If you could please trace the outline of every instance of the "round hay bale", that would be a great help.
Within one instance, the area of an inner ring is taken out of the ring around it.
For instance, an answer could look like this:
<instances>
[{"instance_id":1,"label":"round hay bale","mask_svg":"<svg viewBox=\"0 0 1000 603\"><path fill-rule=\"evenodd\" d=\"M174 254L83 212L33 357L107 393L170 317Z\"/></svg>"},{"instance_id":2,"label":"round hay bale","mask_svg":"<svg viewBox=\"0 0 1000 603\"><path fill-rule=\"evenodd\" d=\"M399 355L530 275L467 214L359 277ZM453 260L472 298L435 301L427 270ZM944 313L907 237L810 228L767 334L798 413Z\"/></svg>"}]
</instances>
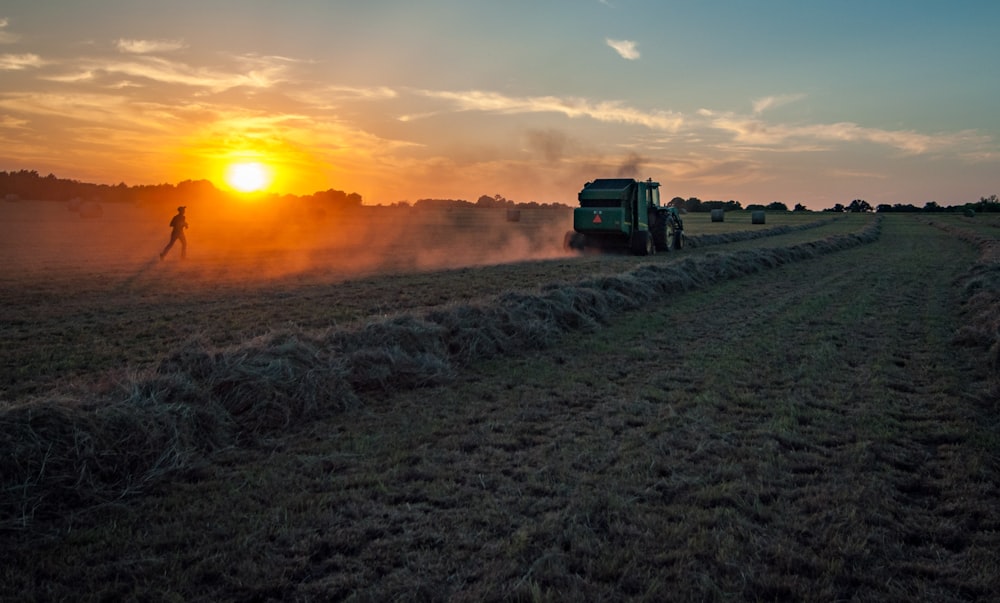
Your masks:
<instances>
[{"instance_id":1,"label":"round hay bale","mask_svg":"<svg viewBox=\"0 0 1000 603\"><path fill-rule=\"evenodd\" d=\"M519 222L521 217L521 213L519 209L508 209L506 213L506 220L509 222Z\"/></svg>"},{"instance_id":2,"label":"round hay bale","mask_svg":"<svg viewBox=\"0 0 1000 603\"><path fill-rule=\"evenodd\" d=\"M756 210L751 212L751 224L765 224L766 220L765 216L765 212L762 210Z\"/></svg>"},{"instance_id":3,"label":"round hay bale","mask_svg":"<svg viewBox=\"0 0 1000 603\"><path fill-rule=\"evenodd\" d=\"M711 222L723 222L724 220L725 211L722 209L712 209L711 212Z\"/></svg>"}]
</instances>

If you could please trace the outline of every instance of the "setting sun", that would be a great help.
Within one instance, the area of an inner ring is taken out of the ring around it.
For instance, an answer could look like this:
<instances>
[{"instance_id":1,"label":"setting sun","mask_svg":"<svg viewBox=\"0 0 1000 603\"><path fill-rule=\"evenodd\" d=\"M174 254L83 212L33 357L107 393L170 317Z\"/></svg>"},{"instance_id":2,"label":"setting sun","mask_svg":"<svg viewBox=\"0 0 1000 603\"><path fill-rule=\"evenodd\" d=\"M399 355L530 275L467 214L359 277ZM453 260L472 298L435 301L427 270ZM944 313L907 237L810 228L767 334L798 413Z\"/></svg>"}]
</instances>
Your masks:
<instances>
[{"instance_id":1,"label":"setting sun","mask_svg":"<svg viewBox=\"0 0 1000 603\"><path fill-rule=\"evenodd\" d=\"M228 167L225 177L227 183L238 191L247 193L260 191L266 188L270 184L271 178L270 170L263 164L256 162L243 162L233 164Z\"/></svg>"}]
</instances>

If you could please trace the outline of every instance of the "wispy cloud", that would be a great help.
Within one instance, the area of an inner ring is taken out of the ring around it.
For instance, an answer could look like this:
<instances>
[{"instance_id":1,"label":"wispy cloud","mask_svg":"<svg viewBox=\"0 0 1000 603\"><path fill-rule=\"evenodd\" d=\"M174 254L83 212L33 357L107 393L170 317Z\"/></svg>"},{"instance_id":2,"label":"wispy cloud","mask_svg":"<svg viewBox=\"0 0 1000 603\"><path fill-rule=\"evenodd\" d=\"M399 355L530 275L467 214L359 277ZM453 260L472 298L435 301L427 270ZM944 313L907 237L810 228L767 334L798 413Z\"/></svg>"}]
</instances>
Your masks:
<instances>
[{"instance_id":1,"label":"wispy cloud","mask_svg":"<svg viewBox=\"0 0 1000 603\"><path fill-rule=\"evenodd\" d=\"M16 42L19 38L17 35L7 31L7 27L10 21L6 18L0 18L0 44L7 44Z\"/></svg>"},{"instance_id":2,"label":"wispy cloud","mask_svg":"<svg viewBox=\"0 0 1000 603\"><path fill-rule=\"evenodd\" d=\"M797 94L777 95L764 97L753 101L753 113L758 114L768 110L772 109L804 99L807 95L799 93Z\"/></svg>"},{"instance_id":3,"label":"wispy cloud","mask_svg":"<svg viewBox=\"0 0 1000 603\"><path fill-rule=\"evenodd\" d=\"M399 96L398 91L386 86L361 87L353 86L328 86L322 89L322 93L328 97L343 99L357 99L372 100L391 99Z\"/></svg>"},{"instance_id":4,"label":"wispy cloud","mask_svg":"<svg viewBox=\"0 0 1000 603\"><path fill-rule=\"evenodd\" d=\"M450 102L463 111L478 111L505 114L530 113L559 113L571 118L589 118L600 122L636 125L659 131L675 133L683 132L701 139L711 130L730 135L728 141L717 143L724 148L778 152L805 152L829 150L834 143L868 143L888 147L909 155L984 147L990 144L990 139L974 132L928 134L910 130L891 130L867 127L851 122L841 122L829 124L794 124L766 121L757 115L768 109L802 99L801 94L768 97L754 102L755 115L746 115L702 109L690 116L663 110L644 111L617 101L595 101L581 98L548 96L530 97L514 97L495 92L478 90L453 92L420 90L416 92L424 96ZM400 120L411 121L425 116L438 115L442 111L432 111L425 114L405 115Z\"/></svg>"},{"instance_id":5,"label":"wispy cloud","mask_svg":"<svg viewBox=\"0 0 1000 603\"><path fill-rule=\"evenodd\" d=\"M4 54L0 56L0 70L15 71L30 68L36 68L42 66L44 62L38 55L32 54Z\"/></svg>"},{"instance_id":6,"label":"wispy cloud","mask_svg":"<svg viewBox=\"0 0 1000 603\"><path fill-rule=\"evenodd\" d=\"M69 118L79 123L113 123L120 127L125 126L131 128L138 127L149 130L167 132L177 124L164 124L160 119L163 115L149 110L148 104L135 104L127 98L115 95L70 93L20 93L6 95L0 98L0 108L24 115L33 115L59 119Z\"/></svg>"},{"instance_id":7,"label":"wispy cloud","mask_svg":"<svg viewBox=\"0 0 1000 603\"><path fill-rule=\"evenodd\" d=\"M828 172L835 177L845 179L885 179L889 176L880 172L843 169L833 169Z\"/></svg>"},{"instance_id":8,"label":"wispy cloud","mask_svg":"<svg viewBox=\"0 0 1000 603\"><path fill-rule=\"evenodd\" d=\"M451 101L456 104L461 110L506 113L560 113L572 118L587 117L598 121L639 125L658 130L676 131L684 124L683 116L672 112L662 111L647 112L626 105L618 101L602 101L594 103L585 99L569 97L565 98L552 96L530 97L513 97L494 92L482 91L469 91L457 92L424 90L419 92L425 96Z\"/></svg>"},{"instance_id":9,"label":"wispy cloud","mask_svg":"<svg viewBox=\"0 0 1000 603\"><path fill-rule=\"evenodd\" d=\"M310 107L315 111L328 111L335 110L346 103L355 102L373 102L389 100L397 98L399 94L395 89L385 86L374 86L370 87L333 85L316 88L290 88L282 92L287 96Z\"/></svg>"},{"instance_id":10,"label":"wispy cloud","mask_svg":"<svg viewBox=\"0 0 1000 603\"><path fill-rule=\"evenodd\" d=\"M90 70L84 70L71 73L58 74L54 75L47 75L39 78L48 81L63 83L83 83L93 81L95 78L95 73Z\"/></svg>"},{"instance_id":11,"label":"wispy cloud","mask_svg":"<svg viewBox=\"0 0 1000 603\"><path fill-rule=\"evenodd\" d=\"M142 54L173 51L185 48L186 44L180 40L147 40L125 39L118 39L116 42L117 49L121 52L131 54Z\"/></svg>"},{"instance_id":12,"label":"wispy cloud","mask_svg":"<svg viewBox=\"0 0 1000 603\"><path fill-rule=\"evenodd\" d=\"M29 123L27 120L13 117L8 115L0 116L0 128L13 129L21 129Z\"/></svg>"},{"instance_id":13,"label":"wispy cloud","mask_svg":"<svg viewBox=\"0 0 1000 603\"><path fill-rule=\"evenodd\" d=\"M77 72L45 76L45 80L65 82L77 82L95 79L98 74L112 74L130 78L130 85L137 85L136 78L166 84L172 84L205 89L214 92L218 92L242 86L254 88L269 88L281 81L284 68L282 63L256 58L248 70L240 72L202 67L194 67L184 63L146 55L137 55L133 59L120 61L113 60L107 61L92 59L78 62Z\"/></svg>"},{"instance_id":14,"label":"wispy cloud","mask_svg":"<svg viewBox=\"0 0 1000 603\"><path fill-rule=\"evenodd\" d=\"M866 127L850 122L841 122L829 124L772 124L757 118L727 113L718 114L703 109L699 114L708 118L710 127L732 134L734 142L747 146L768 147L781 150L825 149L814 143L853 143L864 142L890 147L909 155L915 155L986 144L990 140L973 132L962 132L932 135L909 130L890 130Z\"/></svg>"},{"instance_id":15,"label":"wispy cloud","mask_svg":"<svg viewBox=\"0 0 1000 603\"><path fill-rule=\"evenodd\" d=\"M637 42L628 40L617 40L608 38L605 40L607 45L613 49L623 58L630 60L637 60L641 56L637 48Z\"/></svg>"}]
</instances>

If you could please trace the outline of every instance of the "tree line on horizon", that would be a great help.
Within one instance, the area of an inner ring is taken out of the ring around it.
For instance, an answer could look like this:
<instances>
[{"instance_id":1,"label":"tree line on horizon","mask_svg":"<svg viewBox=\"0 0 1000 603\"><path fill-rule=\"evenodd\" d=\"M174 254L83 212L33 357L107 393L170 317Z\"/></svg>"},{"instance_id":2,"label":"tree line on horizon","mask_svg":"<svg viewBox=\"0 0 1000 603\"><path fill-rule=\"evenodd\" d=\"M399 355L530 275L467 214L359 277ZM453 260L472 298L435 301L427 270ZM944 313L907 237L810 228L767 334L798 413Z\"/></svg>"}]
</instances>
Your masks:
<instances>
[{"instance_id":1,"label":"tree line on horizon","mask_svg":"<svg viewBox=\"0 0 1000 603\"><path fill-rule=\"evenodd\" d=\"M87 183L58 177L51 173L43 177L35 170L22 169L17 171L0 171L0 197L12 201L20 199L69 202L75 199L114 203L134 203L165 204L228 200L232 195L219 189L209 180L185 180L177 184L137 185L128 186L123 181L116 185ZM856 199L846 205L838 203L822 212L915 212L938 213L948 212L981 213L1000 213L1000 201L995 194L988 197L981 197L979 201L956 206L942 206L932 200L919 207L909 204L881 204L874 206L864 200ZM570 208L561 203L516 202L496 194L480 196L475 202L459 199L419 199L411 205L408 201L393 202L389 207L411 207L419 209L452 208L457 207L547 209ZM703 201L694 196L689 198L675 197L667 204L687 213L700 213L720 209L724 211L757 210L790 211L785 203L751 204L744 208L739 201ZM330 189L309 195L271 194L272 198L283 201L304 201L345 209L359 208L363 206L363 197L359 194ZM796 203L791 211L809 211L802 203Z\"/></svg>"},{"instance_id":2,"label":"tree line on horizon","mask_svg":"<svg viewBox=\"0 0 1000 603\"><path fill-rule=\"evenodd\" d=\"M981 197L978 202L954 206L943 206L934 201L930 201L920 208L911 204L879 204L874 206L862 199L854 199L847 205L836 203L833 207L820 210L824 212L845 213L865 213L869 212L886 213L896 212L955 213L1000 213L1000 201L995 194L988 197ZM740 202L732 200L726 201L702 201L694 196L686 200L681 197L675 197L667 204L684 212L709 212L713 210L734 211L746 210L789 211L786 203L774 202L766 205L760 204L750 204L744 208ZM809 211L802 203L796 203L791 212Z\"/></svg>"},{"instance_id":3,"label":"tree line on horizon","mask_svg":"<svg viewBox=\"0 0 1000 603\"><path fill-rule=\"evenodd\" d=\"M177 184L137 185L129 186L123 182L116 185L98 184L82 182L76 180L59 178L50 173L42 178L36 170L22 170L15 172L0 171L0 195L7 199L26 199L42 201L71 201L75 199L108 203L159 204L222 201L230 199L233 195L217 188L210 180L185 180ZM289 195L271 195L276 198L284 200L298 199L331 203L345 208L362 205L362 197L358 194L330 189L303 196Z\"/></svg>"}]
</instances>

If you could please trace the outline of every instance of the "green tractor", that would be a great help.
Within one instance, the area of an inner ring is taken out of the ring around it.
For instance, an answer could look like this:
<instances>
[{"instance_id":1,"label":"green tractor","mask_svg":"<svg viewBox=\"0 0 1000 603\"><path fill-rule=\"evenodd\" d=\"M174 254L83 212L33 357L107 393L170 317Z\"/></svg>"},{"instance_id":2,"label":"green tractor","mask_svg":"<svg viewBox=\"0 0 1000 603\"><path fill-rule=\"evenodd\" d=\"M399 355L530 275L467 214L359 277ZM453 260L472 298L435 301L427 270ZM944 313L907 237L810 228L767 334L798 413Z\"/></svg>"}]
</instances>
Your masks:
<instances>
[{"instance_id":1,"label":"green tractor","mask_svg":"<svg viewBox=\"0 0 1000 603\"><path fill-rule=\"evenodd\" d=\"M574 230L566 233L563 246L568 250L582 251L591 248L605 251L628 250L637 255L650 255L658 251L680 250L683 246L683 223L676 208L660 205L659 184L650 179L646 181L619 178L615 179L598 179L587 183L578 195L580 207L574 209Z\"/></svg>"}]
</instances>

